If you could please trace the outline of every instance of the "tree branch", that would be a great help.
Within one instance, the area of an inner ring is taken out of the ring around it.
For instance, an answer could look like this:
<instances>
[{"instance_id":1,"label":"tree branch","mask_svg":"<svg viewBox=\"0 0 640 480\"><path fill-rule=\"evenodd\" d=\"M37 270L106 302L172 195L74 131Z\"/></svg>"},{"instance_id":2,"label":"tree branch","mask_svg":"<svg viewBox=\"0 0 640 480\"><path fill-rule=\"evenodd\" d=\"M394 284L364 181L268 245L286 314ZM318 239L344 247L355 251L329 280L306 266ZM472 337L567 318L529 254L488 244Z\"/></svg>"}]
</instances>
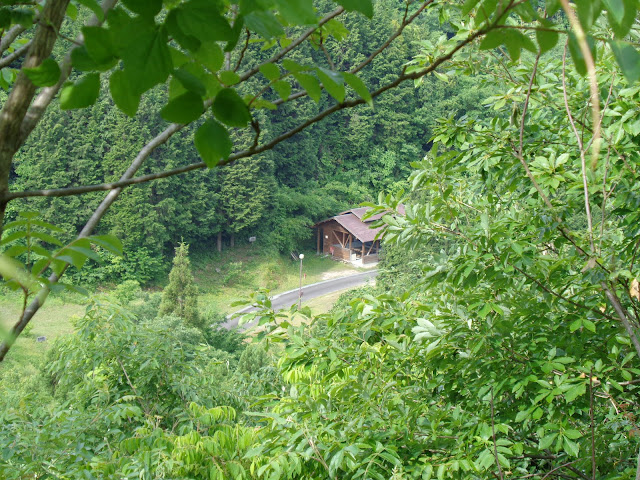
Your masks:
<instances>
[{"instance_id":1,"label":"tree branch","mask_svg":"<svg viewBox=\"0 0 640 480\"><path fill-rule=\"evenodd\" d=\"M186 125L173 124L146 145L138 154L119 182L115 182L108 187L110 191L102 202L92 215L78 236L80 238L89 236L121 192L125 186L137 183L141 183L158 178L162 178L205 167L204 161L157 174L138 177L133 177L143 162L156 147L164 143L177 131L181 129ZM362 99L355 99L336 104L268 143L256 148L252 148L231 156L219 165L226 165L238 159L257 154L271 149L276 145L298 133L311 125L340 110L357 106L366 102ZM17 338L46 300L50 292L50 286L58 282L64 271L60 275L52 274L49 278L49 285L43 286L22 316L12 329L10 337L0 344L0 362L2 361ZM495 27L495 22L485 28L477 31L458 44L448 53L439 58L426 68L409 74L403 72L397 79L382 87L371 95L375 97L397 86L405 81L419 78L431 72L445 62L449 60L462 48ZM11 198L5 193L1 198L1 205L5 206L9 200L26 196L45 196L39 193L28 195L13 194ZM57 196L71 195L76 193L68 193L70 189L57 189ZM89 191L104 190L106 186L102 185ZM70 0L56 0L60 2L66 2Z\"/></svg>"},{"instance_id":2,"label":"tree branch","mask_svg":"<svg viewBox=\"0 0 640 480\"><path fill-rule=\"evenodd\" d=\"M4 53L11 45L18 36L24 32L27 29L21 25L15 25L10 28L0 40L0 54ZM37 18L34 18L34 22L37 21Z\"/></svg>"},{"instance_id":3,"label":"tree branch","mask_svg":"<svg viewBox=\"0 0 640 480\"><path fill-rule=\"evenodd\" d=\"M35 190L19 192L9 192L1 199L6 202L19 198L34 197L58 197L69 196L93 192L119 189L131 185L144 183L161 178L165 178L206 167L205 162L199 162L161 172L136 177L123 175L120 181L93 185L55 189ZM364 99L353 99L336 104L265 144L242 151L232 155L217 165L222 166L230 164L237 160L267 151L303 130L336 112L344 109L351 108L366 103ZM455 53L478 37L486 33L489 29L476 32L460 43L449 53L439 58L425 69L407 74L402 74L393 81L372 93L372 97L374 98L408 80L412 80L428 74L445 62L451 59ZM185 126L174 124L162 133L159 137L173 128L181 129ZM143 150L144 150L157 139L153 139ZM166 142L168 137L161 142Z\"/></svg>"},{"instance_id":4,"label":"tree branch","mask_svg":"<svg viewBox=\"0 0 640 480\"><path fill-rule=\"evenodd\" d=\"M0 59L0 69L7 67L17 59L21 57L26 54L31 45L32 41L30 41L10 54Z\"/></svg>"},{"instance_id":5,"label":"tree branch","mask_svg":"<svg viewBox=\"0 0 640 480\"><path fill-rule=\"evenodd\" d=\"M576 39L586 64L589 81L591 101L592 119L594 127L591 165L592 169L595 168L598 158L601 145L600 126L599 120L600 114L600 105L598 87L597 74L594 59L590 50L585 33L574 11L569 4L569 0L559 0L562 7L566 14L570 24L575 33Z\"/></svg>"},{"instance_id":6,"label":"tree branch","mask_svg":"<svg viewBox=\"0 0 640 480\"><path fill-rule=\"evenodd\" d=\"M45 4L41 17L47 20L47 26L38 25L21 70L18 74L12 89L0 112L0 198L9 191L9 177L14 155L22 144L20 140L20 131L21 125L36 91L36 87L24 72L24 68L34 68L40 65L45 58L49 57L57 38L56 32L62 23L69 0L52 0ZM7 203L0 202L0 238L2 235L2 226Z\"/></svg>"},{"instance_id":7,"label":"tree branch","mask_svg":"<svg viewBox=\"0 0 640 480\"><path fill-rule=\"evenodd\" d=\"M82 45L84 41L83 35L81 33L78 37L77 42L69 51L63 60L60 68L61 72L60 77L56 85L44 88L36 98L28 110L22 124L20 131L20 142L23 143L33 130L50 104L70 75L72 67L71 60L71 55L73 51L78 45ZM102 7L105 17L107 12L115 6L118 0L104 0ZM100 26L102 23L94 14L87 23L87 26Z\"/></svg>"},{"instance_id":8,"label":"tree branch","mask_svg":"<svg viewBox=\"0 0 640 480\"><path fill-rule=\"evenodd\" d=\"M614 308L619 319L623 325L633 344L637 354L638 358L640 358L640 341L637 336L635 330L631 324L623 307L622 306L620 301L616 294L610 289L606 282L602 281L601 285L608 299Z\"/></svg>"},{"instance_id":9,"label":"tree branch","mask_svg":"<svg viewBox=\"0 0 640 480\"><path fill-rule=\"evenodd\" d=\"M587 223L591 255L595 255L595 249L593 233L593 223L590 204L588 188L588 183L586 171L586 164L585 151L582 140L577 130L568 101L566 86L566 64L567 42L565 44L562 61L562 88L564 103L568 118L575 135L579 151L581 162L581 171L583 183L584 200L587 219ZM599 123L600 117L598 112L598 118L596 122Z\"/></svg>"},{"instance_id":10,"label":"tree branch","mask_svg":"<svg viewBox=\"0 0 640 480\"><path fill-rule=\"evenodd\" d=\"M340 7L335 10L324 17L318 22L318 26L311 27L285 48L280 51L268 60L254 67L240 76L240 83L250 78L254 75L259 72L260 67L269 63L274 63L278 61L303 42L319 28L332 19L338 16L344 12L344 7Z\"/></svg>"},{"instance_id":11,"label":"tree branch","mask_svg":"<svg viewBox=\"0 0 640 480\"><path fill-rule=\"evenodd\" d=\"M435 0L428 0L422 4L416 12L412 16L407 19L406 17L407 11L405 11L405 16L401 25L385 42L360 64L348 72L354 74L361 70L370 63L392 43L396 38L400 36L405 28L410 24L423 12L425 8L431 4ZM291 101L305 96L309 93L305 90L290 95L286 101ZM272 103L279 105L286 102L282 99L278 99ZM319 87L324 88L322 84Z\"/></svg>"}]
</instances>

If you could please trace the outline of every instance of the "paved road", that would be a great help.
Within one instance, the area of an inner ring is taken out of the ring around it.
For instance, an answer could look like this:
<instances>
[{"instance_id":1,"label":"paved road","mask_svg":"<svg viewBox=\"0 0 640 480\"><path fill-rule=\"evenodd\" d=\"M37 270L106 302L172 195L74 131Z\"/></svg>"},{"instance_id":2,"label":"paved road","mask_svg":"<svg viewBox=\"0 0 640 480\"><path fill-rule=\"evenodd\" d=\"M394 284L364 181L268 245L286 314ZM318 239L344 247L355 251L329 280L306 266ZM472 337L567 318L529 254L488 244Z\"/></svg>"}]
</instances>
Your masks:
<instances>
[{"instance_id":1,"label":"paved road","mask_svg":"<svg viewBox=\"0 0 640 480\"><path fill-rule=\"evenodd\" d=\"M378 272L376 269L369 271L349 276L336 278L308 285L302 287L303 297L302 295L303 307L306 301L338 291L363 285L368 281L376 276ZM272 297L272 307L276 310L289 307L298 301L299 290L295 289ZM240 317L236 317L227 321L221 325L223 328L232 329L237 327ZM247 307L235 313L247 313L255 310L255 307ZM242 327L247 328L249 324Z\"/></svg>"}]
</instances>

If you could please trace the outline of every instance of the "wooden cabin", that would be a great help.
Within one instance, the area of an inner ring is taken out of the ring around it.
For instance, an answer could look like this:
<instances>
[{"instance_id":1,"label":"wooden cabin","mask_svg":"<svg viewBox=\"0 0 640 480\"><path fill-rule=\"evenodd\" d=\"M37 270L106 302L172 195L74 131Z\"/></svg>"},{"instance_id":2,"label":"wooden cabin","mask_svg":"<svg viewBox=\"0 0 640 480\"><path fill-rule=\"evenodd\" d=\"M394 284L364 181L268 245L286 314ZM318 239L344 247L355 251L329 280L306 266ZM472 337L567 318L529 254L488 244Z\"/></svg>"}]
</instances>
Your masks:
<instances>
[{"instance_id":1,"label":"wooden cabin","mask_svg":"<svg viewBox=\"0 0 640 480\"><path fill-rule=\"evenodd\" d=\"M376 237L382 227L371 228L371 223L382 216L381 213L363 221L363 217L370 207L361 207L349 210L317 223L313 226L317 231L317 253L329 254L335 259L363 265L377 263L379 258L380 242Z\"/></svg>"}]
</instances>

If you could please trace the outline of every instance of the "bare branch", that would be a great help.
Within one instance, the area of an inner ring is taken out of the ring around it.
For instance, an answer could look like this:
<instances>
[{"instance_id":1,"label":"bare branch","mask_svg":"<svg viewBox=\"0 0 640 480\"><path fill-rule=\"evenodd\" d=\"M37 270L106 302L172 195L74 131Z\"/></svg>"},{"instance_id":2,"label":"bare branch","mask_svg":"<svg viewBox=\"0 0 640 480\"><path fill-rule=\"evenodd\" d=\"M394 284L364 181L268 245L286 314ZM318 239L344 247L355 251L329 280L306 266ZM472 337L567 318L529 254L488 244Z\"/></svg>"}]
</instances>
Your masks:
<instances>
[{"instance_id":1,"label":"bare branch","mask_svg":"<svg viewBox=\"0 0 640 480\"><path fill-rule=\"evenodd\" d=\"M82 34L80 34L75 45L69 51L63 60L60 67L61 71L60 77L56 85L42 89L29 109L25 117L20 130L20 142L23 143L33 130L39 121L51 102L55 97L62 86L68 78L71 72L71 53L78 45L82 45L84 41ZM105 14L115 6L118 0L104 0L102 7ZM87 23L87 26L98 26L102 23L94 14Z\"/></svg>"},{"instance_id":2,"label":"bare branch","mask_svg":"<svg viewBox=\"0 0 640 480\"><path fill-rule=\"evenodd\" d=\"M626 312L622 306L620 301L615 292L611 289L607 283L603 281L601 285L608 299L614 308L619 319L623 325L633 344L639 359L640 357L640 342L634 328L629 320Z\"/></svg>"},{"instance_id":3,"label":"bare branch","mask_svg":"<svg viewBox=\"0 0 640 480\"><path fill-rule=\"evenodd\" d=\"M22 69L18 74L12 89L0 112L0 196L9 191L9 175L14 156L21 145L19 132L24 118L36 91L36 87L25 74ZM40 17L47 19L48 26L38 25L22 67L33 68L39 66L43 60L50 55L56 40L56 31L62 23L69 0L53 0L46 3ZM2 226L6 204L0 202L0 237L2 234Z\"/></svg>"},{"instance_id":4,"label":"bare branch","mask_svg":"<svg viewBox=\"0 0 640 480\"><path fill-rule=\"evenodd\" d=\"M504 475L501 467L497 450L497 444L496 439L494 417L495 417L494 410L494 400L493 385L491 391L491 397L490 402L491 410L491 417L492 435L494 450L495 461L498 468L499 478L502 480L504 480Z\"/></svg>"},{"instance_id":5,"label":"bare branch","mask_svg":"<svg viewBox=\"0 0 640 480\"><path fill-rule=\"evenodd\" d=\"M251 34L250 30L247 28L245 29L246 33L246 37L244 45L240 53L239 57L233 70L235 73L238 70L244 58L244 56L248 48L250 38Z\"/></svg>"},{"instance_id":6,"label":"bare branch","mask_svg":"<svg viewBox=\"0 0 640 480\"><path fill-rule=\"evenodd\" d=\"M600 115L600 106L597 76L595 64L592 54L587 41L586 35L574 11L569 4L569 0L560 0L562 7L566 14L570 24L575 33L576 39L586 64L589 81L592 111L593 131L593 146L591 154L591 169L595 168L598 158L601 146L600 125L599 119Z\"/></svg>"},{"instance_id":7,"label":"bare branch","mask_svg":"<svg viewBox=\"0 0 640 480\"><path fill-rule=\"evenodd\" d=\"M5 34L0 41L0 54L5 52L11 45L16 38L27 29L21 25L15 25L9 29ZM36 20L34 17L34 21Z\"/></svg>"},{"instance_id":8,"label":"bare branch","mask_svg":"<svg viewBox=\"0 0 640 480\"><path fill-rule=\"evenodd\" d=\"M577 130L568 101L568 97L566 87L566 63L567 43L565 43L562 65L562 88L565 107L569 121L575 135L579 150L581 162L581 171L583 183L584 200L588 231L591 254L595 254L595 248L593 234L593 221L592 217L589 197L587 173L586 172L586 164L585 151L581 137ZM596 121L599 125L600 118L599 111Z\"/></svg>"},{"instance_id":9,"label":"bare branch","mask_svg":"<svg viewBox=\"0 0 640 480\"><path fill-rule=\"evenodd\" d=\"M415 20L434 0L429 0L424 2L412 16L407 19L406 16L407 11L405 11L405 16L401 25L385 42L360 64L348 72L354 74L361 70L370 63L392 43L395 39L401 35L405 28ZM306 96L308 94L306 90L292 94L288 97L287 102L293 100ZM281 99L277 99L274 103L276 106L286 102ZM322 83L319 87L323 88Z\"/></svg>"},{"instance_id":10,"label":"bare branch","mask_svg":"<svg viewBox=\"0 0 640 480\"><path fill-rule=\"evenodd\" d=\"M6 202L19 198L48 196L53 197L58 197L75 195L98 191L102 191L118 189L131 185L144 183L161 178L165 178L206 167L205 162L199 162L162 172L135 177L124 175L118 182L104 183L100 184L56 189L36 190L17 192L9 192L1 199ZM270 150L280 143L337 111L354 107L366 103L362 98L344 101L326 109L318 114L265 144L242 151L232 155L217 165L221 166L228 165L239 159L244 158ZM486 33L490 28L476 32L460 43L447 54L439 58L425 69L407 74L402 74L393 81L372 93L372 97L374 98L408 80L419 78L431 72L444 63L452 58L455 53L478 37ZM162 133L161 137L169 130L176 127L184 128L184 125L174 124ZM156 140L155 139L144 147L143 151ZM167 142L168 137L161 142Z\"/></svg>"},{"instance_id":11,"label":"bare branch","mask_svg":"<svg viewBox=\"0 0 640 480\"><path fill-rule=\"evenodd\" d=\"M533 85L537 71L539 60L542 53L543 52L539 52L536 57L532 73L530 79L520 121L519 139L519 143L518 152L519 157L523 157L524 130L526 114L528 109L530 99Z\"/></svg>"},{"instance_id":12,"label":"bare branch","mask_svg":"<svg viewBox=\"0 0 640 480\"><path fill-rule=\"evenodd\" d=\"M280 51L268 60L244 73L240 77L240 82L244 81L250 78L258 72L260 67L269 63L274 63L278 61L303 42L319 28L332 19L338 16L344 12L344 7L340 7L335 10L324 17L318 22L318 26L311 27L285 48Z\"/></svg>"},{"instance_id":13,"label":"bare branch","mask_svg":"<svg viewBox=\"0 0 640 480\"><path fill-rule=\"evenodd\" d=\"M0 69L7 67L17 59L21 57L26 54L31 45L31 41L30 41L10 54L0 59Z\"/></svg>"}]
</instances>

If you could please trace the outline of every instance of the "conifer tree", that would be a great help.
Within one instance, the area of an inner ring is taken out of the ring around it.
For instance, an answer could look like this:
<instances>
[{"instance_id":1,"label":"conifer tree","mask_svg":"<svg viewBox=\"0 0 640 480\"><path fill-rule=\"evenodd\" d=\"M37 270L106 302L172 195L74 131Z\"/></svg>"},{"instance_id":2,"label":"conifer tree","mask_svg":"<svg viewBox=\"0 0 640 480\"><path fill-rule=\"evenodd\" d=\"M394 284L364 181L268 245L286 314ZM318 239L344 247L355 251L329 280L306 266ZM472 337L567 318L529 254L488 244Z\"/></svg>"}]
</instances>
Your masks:
<instances>
[{"instance_id":1,"label":"conifer tree","mask_svg":"<svg viewBox=\"0 0 640 480\"><path fill-rule=\"evenodd\" d=\"M190 267L190 261L188 257L188 244L181 242L175 250L176 252L173 262L173 266L169 276L169 283L163 292L160 306L158 316L174 315L183 319L185 323L193 327L202 328L202 321L198 311L197 290Z\"/></svg>"}]
</instances>

